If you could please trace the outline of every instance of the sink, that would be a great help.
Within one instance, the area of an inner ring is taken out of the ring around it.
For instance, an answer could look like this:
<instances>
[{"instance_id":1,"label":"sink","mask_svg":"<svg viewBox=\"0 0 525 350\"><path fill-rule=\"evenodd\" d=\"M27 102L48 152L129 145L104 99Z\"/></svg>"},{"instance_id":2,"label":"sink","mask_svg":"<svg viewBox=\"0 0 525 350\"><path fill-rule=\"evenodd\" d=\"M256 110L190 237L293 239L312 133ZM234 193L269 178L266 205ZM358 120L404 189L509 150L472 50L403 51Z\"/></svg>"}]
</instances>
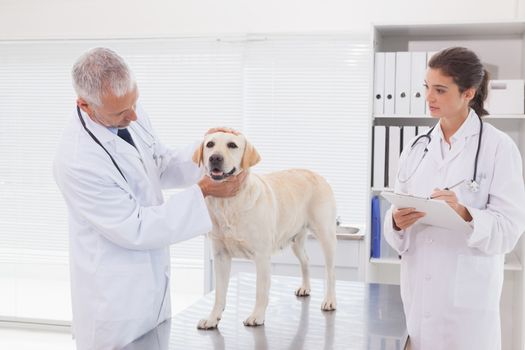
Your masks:
<instances>
[{"instance_id":1,"label":"sink","mask_svg":"<svg viewBox=\"0 0 525 350\"><path fill-rule=\"evenodd\" d=\"M336 231L337 234L358 234L360 231L360 229L356 227L350 226L337 226Z\"/></svg>"},{"instance_id":2,"label":"sink","mask_svg":"<svg viewBox=\"0 0 525 350\"><path fill-rule=\"evenodd\" d=\"M336 229L337 240L360 240L364 239L364 235L362 230L360 228L351 226L337 226ZM309 231L308 238L313 239L315 239L315 236L310 232Z\"/></svg>"}]
</instances>

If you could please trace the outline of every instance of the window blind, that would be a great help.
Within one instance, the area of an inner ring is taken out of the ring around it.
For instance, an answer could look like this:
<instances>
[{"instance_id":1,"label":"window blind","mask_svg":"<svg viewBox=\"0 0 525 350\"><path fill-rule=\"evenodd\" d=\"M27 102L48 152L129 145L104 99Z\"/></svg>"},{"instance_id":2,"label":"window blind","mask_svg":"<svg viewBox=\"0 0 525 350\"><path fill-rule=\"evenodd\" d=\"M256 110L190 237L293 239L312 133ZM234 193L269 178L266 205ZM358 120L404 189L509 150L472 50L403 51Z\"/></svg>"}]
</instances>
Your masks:
<instances>
[{"instance_id":1,"label":"window blind","mask_svg":"<svg viewBox=\"0 0 525 350\"><path fill-rule=\"evenodd\" d=\"M266 172L295 167L314 170L326 178L333 188L337 203L338 214L345 225L363 225L366 216L368 124L369 84L369 43L365 38L351 35L318 35L294 36L251 37L248 41L245 67L244 130L263 158L256 171Z\"/></svg>"},{"instance_id":2,"label":"window blind","mask_svg":"<svg viewBox=\"0 0 525 350\"><path fill-rule=\"evenodd\" d=\"M139 40L20 41L0 42L0 315L44 319L70 319L68 256L67 210L52 177L52 162L60 135L75 106L75 95L71 85L70 70L75 60L89 47L104 46L114 49L126 59L137 77L140 99L162 141L175 148L200 139L209 127L228 126L242 130L259 151L263 160L254 170L261 173L295 167L309 168L323 175L334 188L339 214L347 224L363 224L366 216L368 121L369 46L366 38L347 35L280 35L262 36L249 35L218 38L145 39ZM188 296L202 293L204 254L202 237L172 246L173 288ZM177 283L177 271L184 273L184 283ZM189 278L186 271L195 271Z\"/></svg>"}]
</instances>

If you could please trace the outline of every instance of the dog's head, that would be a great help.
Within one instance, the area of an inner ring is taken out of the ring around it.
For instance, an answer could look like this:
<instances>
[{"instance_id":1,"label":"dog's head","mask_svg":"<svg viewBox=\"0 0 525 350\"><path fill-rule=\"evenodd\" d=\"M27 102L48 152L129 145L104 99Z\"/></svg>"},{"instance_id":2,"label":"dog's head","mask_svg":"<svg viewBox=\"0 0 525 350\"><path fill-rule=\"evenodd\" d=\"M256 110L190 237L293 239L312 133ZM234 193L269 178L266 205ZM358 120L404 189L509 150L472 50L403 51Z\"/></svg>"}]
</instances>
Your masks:
<instances>
[{"instance_id":1,"label":"dog's head","mask_svg":"<svg viewBox=\"0 0 525 350\"><path fill-rule=\"evenodd\" d=\"M220 181L232 175L234 175L255 165L260 161L260 156L256 150L246 139L242 134L236 135L232 133L220 132L210 134L206 135L203 142L193 155L193 161L199 165L204 164L206 174L216 181Z\"/></svg>"}]
</instances>

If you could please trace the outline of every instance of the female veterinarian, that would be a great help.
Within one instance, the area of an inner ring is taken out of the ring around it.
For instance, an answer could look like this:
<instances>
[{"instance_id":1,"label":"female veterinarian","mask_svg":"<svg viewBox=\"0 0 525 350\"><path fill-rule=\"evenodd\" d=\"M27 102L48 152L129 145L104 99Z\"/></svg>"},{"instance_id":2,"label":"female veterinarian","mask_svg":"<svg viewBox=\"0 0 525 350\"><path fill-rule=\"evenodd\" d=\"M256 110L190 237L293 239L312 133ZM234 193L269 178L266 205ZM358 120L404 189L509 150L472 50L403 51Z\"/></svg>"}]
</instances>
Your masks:
<instances>
[{"instance_id":1,"label":"female veterinarian","mask_svg":"<svg viewBox=\"0 0 525 350\"><path fill-rule=\"evenodd\" d=\"M488 75L476 54L466 48L454 47L438 52L429 61L425 84L427 90L426 97L431 115L439 121L428 133L414 139L401 155L395 191L446 201L470 226L469 231L461 232L417 223L424 214L411 208L393 208L387 213L384 228L386 238L390 245L401 254L401 291L412 350L455 349L501 349L501 339L499 306L504 272L504 255L513 249L525 228L525 196L521 156L515 144L508 136L491 125L483 122L481 117L488 114L483 105L487 93Z\"/></svg>"}]
</instances>

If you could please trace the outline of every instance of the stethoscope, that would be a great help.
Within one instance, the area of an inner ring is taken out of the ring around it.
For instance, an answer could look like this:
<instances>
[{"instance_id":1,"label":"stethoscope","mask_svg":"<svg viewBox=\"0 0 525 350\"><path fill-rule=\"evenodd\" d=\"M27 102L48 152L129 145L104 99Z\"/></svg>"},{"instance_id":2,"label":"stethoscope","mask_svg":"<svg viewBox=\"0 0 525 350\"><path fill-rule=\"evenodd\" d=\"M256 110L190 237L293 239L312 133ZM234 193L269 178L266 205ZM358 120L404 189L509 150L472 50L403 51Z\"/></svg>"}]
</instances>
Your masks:
<instances>
[{"instance_id":1,"label":"stethoscope","mask_svg":"<svg viewBox=\"0 0 525 350\"><path fill-rule=\"evenodd\" d=\"M122 171L111 154L109 152L102 144L94 134L88 129L84 120L82 117L80 109L77 104L77 114L82 125L84 129L90 136L107 154L110 158L113 164L124 179L127 183L127 180ZM152 152L154 160L157 166L159 158L155 152L155 139L153 135L143 126L136 120L134 124L140 125L139 126L146 134L150 140L146 140L143 136L142 133L136 132L135 133L142 141ZM132 127L134 131L136 130Z\"/></svg>"},{"instance_id":2,"label":"stethoscope","mask_svg":"<svg viewBox=\"0 0 525 350\"><path fill-rule=\"evenodd\" d=\"M409 153L407 156L407 160L414 150L416 145L427 140L422 155L413 171L405 178L401 178L400 173L402 172L398 170L397 178L400 183L407 183L413 176L419 167L428 152L428 146L431 141L431 134L437 124L436 124L425 134L418 136L411 145ZM483 127L483 123L482 118L478 116L480 123L478 142L474 165L473 175L472 179L467 182L467 188L472 192L478 192L480 185L476 180L478 161L479 154L482 136Z\"/></svg>"}]
</instances>

